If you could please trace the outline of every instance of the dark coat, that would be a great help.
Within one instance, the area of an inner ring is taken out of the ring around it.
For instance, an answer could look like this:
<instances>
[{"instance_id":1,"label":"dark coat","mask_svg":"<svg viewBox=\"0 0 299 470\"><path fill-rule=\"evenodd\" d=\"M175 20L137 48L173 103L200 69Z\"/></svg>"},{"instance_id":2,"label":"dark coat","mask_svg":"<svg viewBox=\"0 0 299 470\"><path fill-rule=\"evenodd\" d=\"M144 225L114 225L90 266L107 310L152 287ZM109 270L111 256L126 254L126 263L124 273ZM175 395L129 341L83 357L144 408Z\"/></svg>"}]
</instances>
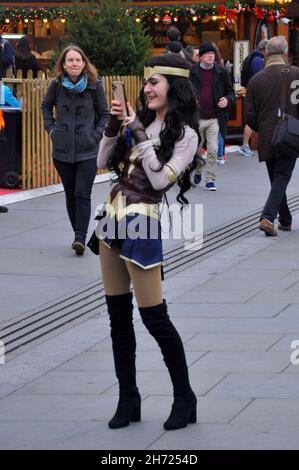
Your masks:
<instances>
[{"instance_id":1,"label":"dark coat","mask_svg":"<svg viewBox=\"0 0 299 470\"><path fill-rule=\"evenodd\" d=\"M44 121L46 131L50 134L53 146L53 150L52 154L54 159L70 163L92 159L97 157L99 143L103 135L105 125L109 117L109 112L101 80L98 80L94 83L88 84L85 90L81 93L73 94L63 87L58 80L52 81L42 102L42 110ZM54 105L56 109L56 116L54 119Z\"/></svg>"},{"instance_id":2,"label":"dark coat","mask_svg":"<svg viewBox=\"0 0 299 470\"><path fill-rule=\"evenodd\" d=\"M27 78L27 74L28 70L32 70L33 72L33 78L37 78L37 75L38 71L43 70L35 56L31 53L30 54L27 58L20 57L16 52L15 57L15 62L16 70L22 70L22 78Z\"/></svg>"},{"instance_id":3,"label":"dark coat","mask_svg":"<svg viewBox=\"0 0 299 470\"><path fill-rule=\"evenodd\" d=\"M220 132L224 137L226 133L228 117L228 109L234 105L235 101L235 93L233 88L228 74L226 70L214 63L214 100L216 108L216 114L218 119ZM200 88L199 69L200 65L196 64L191 67L190 74L190 79L194 87L196 96L197 97L199 96ZM220 108L216 105L221 97L226 97L228 100L228 106L225 108ZM200 115L200 108L199 110L199 117Z\"/></svg>"},{"instance_id":4,"label":"dark coat","mask_svg":"<svg viewBox=\"0 0 299 470\"><path fill-rule=\"evenodd\" d=\"M278 117L278 110L280 99L280 92L282 76L281 68L285 67L282 56L278 54L278 57L270 56L270 61L267 62L265 69L253 76L248 84L246 92L245 109L245 122L255 131L259 133L258 146L258 153L260 161L270 160L276 157L271 147L271 140ZM287 113L298 118L298 104L291 104L290 97L292 91L289 87L290 93L287 102ZM299 68L291 66L291 80L299 80Z\"/></svg>"}]
</instances>

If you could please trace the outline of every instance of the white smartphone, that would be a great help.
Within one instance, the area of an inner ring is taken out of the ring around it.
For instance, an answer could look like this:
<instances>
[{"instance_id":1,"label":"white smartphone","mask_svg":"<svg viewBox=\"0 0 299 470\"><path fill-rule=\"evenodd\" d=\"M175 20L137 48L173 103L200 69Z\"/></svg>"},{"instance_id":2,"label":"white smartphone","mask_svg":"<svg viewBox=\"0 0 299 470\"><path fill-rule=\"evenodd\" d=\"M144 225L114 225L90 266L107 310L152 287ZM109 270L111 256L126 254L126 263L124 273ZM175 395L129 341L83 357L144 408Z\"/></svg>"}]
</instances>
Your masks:
<instances>
[{"instance_id":1,"label":"white smartphone","mask_svg":"<svg viewBox=\"0 0 299 470\"><path fill-rule=\"evenodd\" d=\"M127 100L126 95L125 86L124 82L120 81L113 81L112 84L112 91L113 99L121 102L124 110L123 115L117 117L122 120L129 115L127 104Z\"/></svg>"}]
</instances>

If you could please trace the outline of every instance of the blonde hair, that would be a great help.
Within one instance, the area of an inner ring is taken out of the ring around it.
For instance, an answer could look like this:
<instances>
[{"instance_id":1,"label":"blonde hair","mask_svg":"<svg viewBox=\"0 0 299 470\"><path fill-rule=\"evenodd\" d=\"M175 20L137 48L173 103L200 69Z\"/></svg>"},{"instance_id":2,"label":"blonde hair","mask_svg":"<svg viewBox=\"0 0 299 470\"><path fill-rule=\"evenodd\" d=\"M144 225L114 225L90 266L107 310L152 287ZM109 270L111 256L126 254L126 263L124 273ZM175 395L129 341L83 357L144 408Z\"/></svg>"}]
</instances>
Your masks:
<instances>
[{"instance_id":1,"label":"blonde hair","mask_svg":"<svg viewBox=\"0 0 299 470\"><path fill-rule=\"evenodd\" d=\"M65 75L65 71L63 67L67 53L71 51L74 51L80 54L82 59L85 63L85 66L82 72L86 74L90 83L94 83L97 80L98 74L97 70L93 64L89 60L85 54L82 49L75 45L71 44L64 49L61 54L57 61L55 66L55 70L56 78L59 79L64 75Z\"/></svg>"}]
</instances>

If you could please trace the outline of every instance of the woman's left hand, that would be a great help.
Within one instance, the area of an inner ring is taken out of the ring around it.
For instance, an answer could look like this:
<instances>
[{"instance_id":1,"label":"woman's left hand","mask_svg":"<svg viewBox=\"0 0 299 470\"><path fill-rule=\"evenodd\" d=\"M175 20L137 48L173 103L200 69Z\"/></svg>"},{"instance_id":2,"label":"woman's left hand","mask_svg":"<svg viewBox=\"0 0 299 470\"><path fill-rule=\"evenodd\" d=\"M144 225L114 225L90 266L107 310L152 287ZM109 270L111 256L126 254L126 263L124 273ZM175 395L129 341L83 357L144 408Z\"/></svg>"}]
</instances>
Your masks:
<instances>
[{"instance_id":1,"label":"woman's left hand","mask_svg":"<svg viewBox=\"0 0 299 470\"><path fill-rule=\"evenodd\" d=\"M124 119L124 124L129 130L130 128L131 134L132 134L136 144L146 141L148 138L143 125L134 111L130 104L128 102L128 106L129 116Z\"/></svg>"},{"instance_id":2,"label":"woman's left hand","mask_svg":"<svg viewBox=\"0 0 299 470\"><path fill-rule=\"evenodd\" d=\"M127 106L129 114L129 116L125 117L123 122L125 126L127 126L133 122L135 120L136 114L134 110L130 104L131 103L127 102Z\"/></svg>"}]
</instances>

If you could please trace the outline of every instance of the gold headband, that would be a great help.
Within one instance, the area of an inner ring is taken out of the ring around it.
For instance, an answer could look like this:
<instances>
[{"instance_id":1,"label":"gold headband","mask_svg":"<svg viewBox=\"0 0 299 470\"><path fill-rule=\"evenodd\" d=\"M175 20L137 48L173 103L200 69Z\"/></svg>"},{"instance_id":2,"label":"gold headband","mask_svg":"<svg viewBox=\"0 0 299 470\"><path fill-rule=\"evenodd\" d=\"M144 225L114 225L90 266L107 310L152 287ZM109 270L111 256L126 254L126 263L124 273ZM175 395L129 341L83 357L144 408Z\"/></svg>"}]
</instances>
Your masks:
<instances>
[{"instance_id":1,"label":"gold headband","mask_svg":"<svg viewBox=\"0 0 299 470\"><path fill-rule=\"evenodd\" d=\"M144 67L144 76L145 80L149 80L154 74L171 75L180 76L184 77L189 78L190 71L187 69L171 67L163 66L156 66L152 67Z\"/></svg>"}]
</instances>

